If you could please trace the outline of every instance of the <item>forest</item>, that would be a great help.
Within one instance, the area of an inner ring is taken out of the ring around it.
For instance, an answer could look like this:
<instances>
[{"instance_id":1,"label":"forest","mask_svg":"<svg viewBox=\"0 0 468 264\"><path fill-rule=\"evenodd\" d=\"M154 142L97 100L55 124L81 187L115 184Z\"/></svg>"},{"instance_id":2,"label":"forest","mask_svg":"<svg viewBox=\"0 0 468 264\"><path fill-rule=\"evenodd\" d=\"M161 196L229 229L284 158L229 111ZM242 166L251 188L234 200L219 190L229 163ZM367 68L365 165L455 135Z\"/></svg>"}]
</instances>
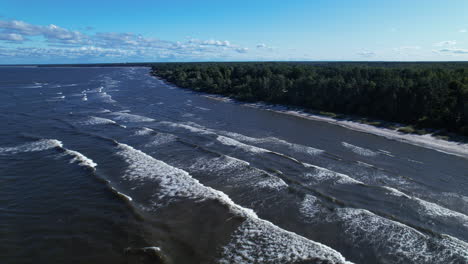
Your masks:
<instances>
[{"instance_id":1,"label":"forest","mask_svg":"<svg viewBox=\"0 0 468 264\"><path fill-rule=\"evenodd\" d=\"M447 62L437 63L359 62L314 63L302 62L222 62L218 63L159 63L152 66L152 74L178 86L204 92L224 95L243 101L261 101L299 107L315 111L356 116L410 125L411 129L403 132L411 132L426 128L468 136L468 63Z\"/></svg>"}]
</instances>

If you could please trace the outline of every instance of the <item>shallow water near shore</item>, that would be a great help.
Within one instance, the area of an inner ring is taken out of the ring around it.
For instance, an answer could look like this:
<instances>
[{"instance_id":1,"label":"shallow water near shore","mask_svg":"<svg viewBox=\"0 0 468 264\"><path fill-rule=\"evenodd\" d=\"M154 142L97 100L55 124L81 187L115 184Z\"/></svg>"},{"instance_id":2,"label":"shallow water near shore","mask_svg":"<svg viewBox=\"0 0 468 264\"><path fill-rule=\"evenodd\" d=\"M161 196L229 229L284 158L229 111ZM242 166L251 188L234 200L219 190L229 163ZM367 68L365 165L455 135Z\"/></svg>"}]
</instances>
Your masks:
<instances>
[{"instance_id":1,"label":"shallow water near shore","mask_svg":"<svg viewBox=\"0 0 468 264\"><path fill-rule=\"evenodd\" d=\"M0 123L0 263L64 263L407 263L468 263L468 159L462 154L454 155L316 120L312 120L231 102L211 99L197 93L171 86L149 75L149 68L15 68L1 67L0 72Z\"/></svg>"}]
</instances>

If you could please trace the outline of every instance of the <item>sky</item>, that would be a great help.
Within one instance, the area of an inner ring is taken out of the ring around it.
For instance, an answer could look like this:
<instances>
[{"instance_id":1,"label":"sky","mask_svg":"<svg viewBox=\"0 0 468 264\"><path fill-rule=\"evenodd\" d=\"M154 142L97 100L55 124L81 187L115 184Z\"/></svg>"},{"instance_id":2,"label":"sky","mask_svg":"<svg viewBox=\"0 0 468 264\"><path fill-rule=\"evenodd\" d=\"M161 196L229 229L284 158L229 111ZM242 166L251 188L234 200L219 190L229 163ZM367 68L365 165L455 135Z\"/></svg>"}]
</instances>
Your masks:
<instances>
[{"instance_id":1,"label":"sky","mask_svg":"<svg viewBox=\"0 0 468 264\"><path fill-rule=\"evenodd\" d=\"M0 64L78 63L187 61L345 61L468 61L468 1L464 0L249 0L224 1L220 0L111 0L82 0L78 1L56 0L0 0Z\"/></svg>"}]
</instances>

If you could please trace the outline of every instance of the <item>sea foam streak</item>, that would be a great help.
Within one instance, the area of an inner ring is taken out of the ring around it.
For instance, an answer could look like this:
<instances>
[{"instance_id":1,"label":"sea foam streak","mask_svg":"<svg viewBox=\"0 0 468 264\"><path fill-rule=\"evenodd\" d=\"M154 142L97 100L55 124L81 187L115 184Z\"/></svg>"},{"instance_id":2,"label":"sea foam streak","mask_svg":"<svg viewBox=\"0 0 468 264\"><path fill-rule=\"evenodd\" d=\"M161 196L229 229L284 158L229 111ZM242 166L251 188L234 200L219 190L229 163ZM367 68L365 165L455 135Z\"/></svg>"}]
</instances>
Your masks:
<instances>
[{"instance_id":1,"label":"sea foam streak","mask_svg":"<svg viewBox=\"0 0 468 264\"><path fill-rule=\"evenodd\" d=\"M26 152L31 152L42 151L58 147L63 147L63 145L61 141L53 139L42 139L34 142L28 143L13 147L0 147L0 154L14 154Z\"/></svg>"},{"instance_id":2,"label":"sea foam streak","mask_svg":"<svg viewBox=\"0 0 468 264\"><path fill-rule=\"evenodd\" d=\"M234 233L229 244L222 248L223 253L219 263L229 263L239 260L268 263L276 263L283 260L288 261L314 259L325 259L335 263L347 263L341 254L326 246L280 228L267 221L258 218L252 210L237 205L225 194L219 191L203 185L193 178L185 171L171 166L125 144L119 143L117 154L125 160L128 166L123 176L125 180L138 182L147 181L157 182L161 188L155 189L157 201L153 201L155 206L160 206L160 199L172 200L187 199L193 199L201 201L209 199L218 200L227 206L231 212L246 219Z\"/></svg>"},{"instance_id":3,"label":"sea foam streak","mask_svg":"<svg viewBox=\"0 0 468 264\"><path fill-rule=\"evenodd\" d=\"M98 117L92 116L90 117L84 121L80 122L80 124L85 125L93 125L110 124L118 124L114 121L109 119Z\"/></svg>"},{"instance_id":4,"label":"sea foam streak","mask_svg":"<svg viewBox=\"0 0 468 264\"><path fill-rule=\"evenodd\" d=\"M346 148L350 149L353 152L359 155L370 157L376 156L379 154L371 150L357 146L350 144L346 142L342 142L342 145Z\"/></svg>"},{"instance_id":5,"label":"sea foam streak","mask_svg":"<svg viewBox=\"0 0 468 264\"><path fill-rule=\"evenodd\" d=\"M151 122L155 121L154 119L138 115L126 113L127 112L114 112L112 113L108 113L113 116L114 116L114 119L119 121L128 122Z\"/></svg>"}]
</instances>

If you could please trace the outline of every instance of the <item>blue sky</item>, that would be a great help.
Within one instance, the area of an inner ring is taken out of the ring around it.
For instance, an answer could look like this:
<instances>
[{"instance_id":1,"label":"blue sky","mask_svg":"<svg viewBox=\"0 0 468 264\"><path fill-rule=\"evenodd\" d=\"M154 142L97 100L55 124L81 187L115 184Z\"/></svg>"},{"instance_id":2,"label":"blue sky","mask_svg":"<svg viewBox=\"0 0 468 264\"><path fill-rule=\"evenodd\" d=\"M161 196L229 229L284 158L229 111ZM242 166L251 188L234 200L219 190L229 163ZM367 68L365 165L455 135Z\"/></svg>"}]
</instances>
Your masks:
<instances>
[{"instance_id":1,"label":"blue sky","mask_svg":"<svg viewBox=\"0 0 468 264\"><path fill-rule=\"evenodd\" d=\"M201 0L195 1L173 0L169 1L151 0L112 0L50 1L2 0L0 4L0 64L25 63L127 62L138 61L229 61L262 60L338 60L437 61L468 60L468 1L464 0L326 0L293 0L283 1L271 0L227 1Z\"/></svg>"}]
</instances>

